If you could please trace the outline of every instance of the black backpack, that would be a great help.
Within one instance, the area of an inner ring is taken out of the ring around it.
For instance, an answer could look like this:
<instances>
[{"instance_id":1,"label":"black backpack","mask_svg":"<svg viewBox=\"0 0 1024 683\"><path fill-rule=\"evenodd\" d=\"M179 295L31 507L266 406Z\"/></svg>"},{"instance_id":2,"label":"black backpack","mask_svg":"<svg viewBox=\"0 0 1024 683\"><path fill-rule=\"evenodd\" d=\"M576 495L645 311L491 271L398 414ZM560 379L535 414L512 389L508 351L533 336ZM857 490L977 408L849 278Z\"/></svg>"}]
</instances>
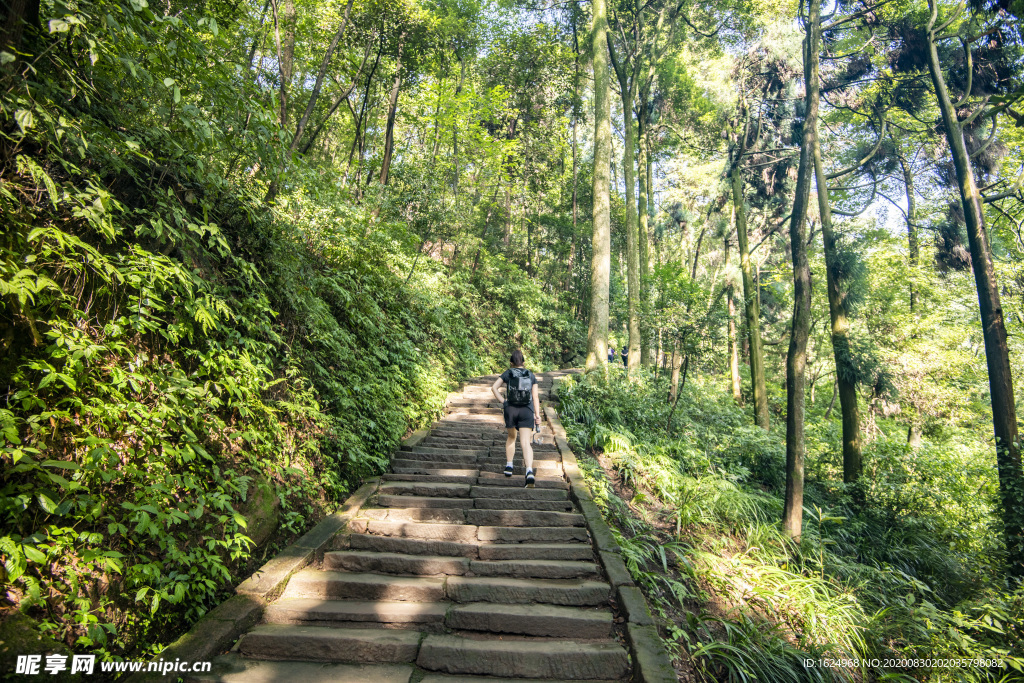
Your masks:
<instances>
[{"instance_id":1,"label":"black backpack","mask_svg":"<svg viewBox=\"0 0 1024 683\"><path fill-rule=\"evenodd\" d=\"M532 381L530 371L524 368L511 368L507 391L507 398L509 405L516 406L527 406L531 404L532 400Z\"/></svg>"}]
</instances>

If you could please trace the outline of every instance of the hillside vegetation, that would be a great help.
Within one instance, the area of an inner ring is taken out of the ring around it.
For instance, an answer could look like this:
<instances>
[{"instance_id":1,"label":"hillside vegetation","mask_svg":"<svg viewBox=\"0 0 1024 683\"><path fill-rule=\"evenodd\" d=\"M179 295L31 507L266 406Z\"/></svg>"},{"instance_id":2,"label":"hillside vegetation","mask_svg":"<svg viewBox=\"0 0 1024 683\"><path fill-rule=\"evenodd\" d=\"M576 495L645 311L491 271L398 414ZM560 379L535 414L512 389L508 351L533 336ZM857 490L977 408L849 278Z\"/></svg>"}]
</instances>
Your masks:
<instances>
[{"instance_id":1,"label":"hillside vegetation","mask_svg":"<svg viewBox=\"0 0 1024 683\"><path fill-rule=\"evenodd\" d=\"M961 681L1016 680L1024 673L1024 590L1006 591L1000 573L1000 550L989 531L998 525L996 484L984 442L955 430L914 450L890 423L865 451L865 469L872 473L861 505L834 481L841 466L834 423L822 419L828 399L810 407L806 530L798 548L777 529L783 495L784 435L754 427L735 406L726 387L704 378L685 386L675 415L663 399L669 381L648 376L629 382L616 367L608 378L591 375L581 382L568 381L560 393L560 410L574 448L583 458L600 506L615 528L631 575L672 627L669 634L686 669L718 680L800 681L901 680ZM845 662L832 668L807 666L807 660ZM875 662L856 667L852 660ZM931 663L960 660L960 665Z\"/></svg>"},{"instance_id":2,"label":"hillside vegetation","mask_svg":"<svg viewBox=\"0 0 1024 683\"><path fill-rule=\"evenodd\" d=\"M462 378L494 370L517 343L541 366L573 339L577 327L557 317L555 301L513 264L485 254L476 264L447 264L421 255L421 239L405 221L374 215L331 180L312 172L299 176L303 185L268 208L246 172L275 152L276 135L260 102L247 102L228 65L217 60L226 38L211 18L158 17L144 7L97 3L50 22L54 42L16 81L9 69L0 108L4 113L0 199L6 234L0 244L4 396L0 409L4 467L0 503L6 603L37 619L43 632L72 646L122 657L167 642L212 606L272 548L253 546L251 520L277 519L276 544L309 527L366 476L381 472L402 435L438 416L447 392ZM247 120L251 133L240 135L237 127Z\"/></svg>"}]
</instances>

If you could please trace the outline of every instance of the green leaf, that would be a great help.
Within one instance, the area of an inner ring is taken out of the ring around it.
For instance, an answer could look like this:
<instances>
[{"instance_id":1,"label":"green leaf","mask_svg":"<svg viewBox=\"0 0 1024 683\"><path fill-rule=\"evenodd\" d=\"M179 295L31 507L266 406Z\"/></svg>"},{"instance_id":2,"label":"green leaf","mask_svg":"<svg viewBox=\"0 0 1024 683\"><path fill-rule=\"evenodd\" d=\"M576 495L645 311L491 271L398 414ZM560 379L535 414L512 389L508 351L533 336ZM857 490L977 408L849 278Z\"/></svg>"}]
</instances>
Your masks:
<instances>
[{"instance_id":1,"label":"green leaf","mask_svg":"<svg viewBox=\"0 0 1024 683\"><path fill-rule=\"evenodd\" d=\"M173 97L175 104L179 103L181 99L181 95L179 87L176 84L173 89Z\"/></svg>"},{"instance_id":2,"label":"green leaf","mask_svg":"<svg viewBox=\"0 0 1024 683\"><path fill-rule=\"evenodd\" d=\"M44 563L46 560L46 555L34 547L25 545L27 546L23 546L24 552L26 557L33 562L38 563Z\"/></svg>"},{"instance_id":3,"label":"green leaf","mask_svg":"<svg viewBox=\"0 0 1024 683\"><path fill-rule=\"evenodd\" d=\"M169 88L175 84L175 80L172 78L168 77L163 79L163 82L164 86Z\"/></svg>"},{"instance_id":4,"label":"green leaf","mask_svg":"<svg viewBox=\"0 0 1024 683\"><path fill-rule=\"evenodd\" d=\"M49 514L53 514L56 512L57 506L55 502L48 496L44 493L37 493L37 501L42 509Z\"/></svg>"},{"instance_id":5,"label":"green leaf","mask_svg":"<svg viewBox=\"0 0 1024 683\"><path fill-rule=\"evenodd\" d=\"M62 19L51 19L48 23L50 33L61 33L66 32L70 29L70 25Z\"/></svg>"},{"instance_id":6,"label":"green leaf","mask_svg":"<svg viewBox=\"0 0 1024 683\"><path fill-rule=\"evenodd\" d=\"M73 470L77 470L82 467L76 463L65 461L59 461L50 459L43 462L41 466L46 467Z\"/></svg>"},{"instance_id":7,"label":"green leaf","mask_svg":"<svg viewBox=\"0 0 1024 683\"><path fill-rule=\"evenodd\" d=\"M15 61L16 57L12 54L8 52L4 51L0 51L0 65L2 65Z\"/></svg>"},{"instance_id":8,"label":"green leaf","mask_svg":"<svg viewBox=\"0 0 1024 683\"><path fill-rule=\"evenodd\" d=\"M23 133L27 132L34 124L34 115L30 110L18 109L15 113L15 120Z\"/></svg>"}]
</instances>

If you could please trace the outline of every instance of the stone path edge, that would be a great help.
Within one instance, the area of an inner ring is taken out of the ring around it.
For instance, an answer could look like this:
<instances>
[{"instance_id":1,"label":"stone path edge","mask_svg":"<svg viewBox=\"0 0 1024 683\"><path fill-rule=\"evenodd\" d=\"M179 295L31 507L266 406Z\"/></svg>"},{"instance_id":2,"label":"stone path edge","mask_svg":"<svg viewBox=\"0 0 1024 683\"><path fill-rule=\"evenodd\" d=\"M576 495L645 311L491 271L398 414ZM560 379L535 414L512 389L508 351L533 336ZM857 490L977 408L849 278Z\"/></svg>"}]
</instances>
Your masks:
<instances>
[{"instance_id":1,"label":"stone path edge","mask_svg":"<svg viewBox=\"0 0 1024 683\"><path fill-rule=\"evenodd\" d=\"M373 478L368 480L345 501L337 512L325 518L312 529L269 561L236 588L236 595L226 600L202 617L191 629L168 646L154 661L171 661L178 659L191 662L210 661L219 653L229 648L240 636L258 623L267 604L278 597L293 574L321 557L333 537L347 526L377 489L380 478ZM156 673L142 672L129 677L128 683L169 682L177 679ZM416 431L406 442L418 436Z\"/></svg>"},{"instance_id":2,"label":"stone path edge","mask_svg":"<svg viewBox=\"0 0 1024 683\"><path fill-rule=\"evenodd\" d=\"M667 650L659 634L645 597L632 581L621 556L621 550L600 510L593 501L593 495L579 468L577 460L569 445L566 433L553 404L549 401L542 407L555 435L555 441L562 458L563 468L570 485L570 496L580 507L591 535L597 548L601 563L616 593L617 601L627 619L627 633L634 666L633 680L637 683L677 683L678 679ZM560 378L556 378L551 392L556 395Z\"/></svg>"}]
</instances>

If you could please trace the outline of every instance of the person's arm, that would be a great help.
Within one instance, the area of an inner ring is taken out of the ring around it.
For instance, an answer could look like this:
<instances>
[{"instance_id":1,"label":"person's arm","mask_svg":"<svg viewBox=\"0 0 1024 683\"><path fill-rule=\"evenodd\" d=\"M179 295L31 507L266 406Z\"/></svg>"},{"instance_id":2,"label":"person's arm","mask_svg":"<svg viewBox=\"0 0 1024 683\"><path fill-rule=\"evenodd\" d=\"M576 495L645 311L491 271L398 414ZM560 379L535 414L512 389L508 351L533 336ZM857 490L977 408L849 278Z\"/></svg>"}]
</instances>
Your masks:
<instances>
[{"instance_id":1,"label":"person's arm","mask_svg":"<svg viewBox=\"0 0 1024 683\"><path fill-rule=\"evenodd\" d=\"M491 389L492 393L498 402L502 403L505 399L500 395L499 390L505 383L503 379L499 377L492 386Z\"/></svg>"},{"instance_id":2,"label":"person's arm","mask_svg":"<svg viewBox=\"0 0 1024 683\"><path fill-rule=\"evenodd\" d=\"M532 394L532 401L534 410L535 424L540 424L540 414L539 391L538 385L535 380L532 386L531 392Z\"/></svg>"}]
</instances>

